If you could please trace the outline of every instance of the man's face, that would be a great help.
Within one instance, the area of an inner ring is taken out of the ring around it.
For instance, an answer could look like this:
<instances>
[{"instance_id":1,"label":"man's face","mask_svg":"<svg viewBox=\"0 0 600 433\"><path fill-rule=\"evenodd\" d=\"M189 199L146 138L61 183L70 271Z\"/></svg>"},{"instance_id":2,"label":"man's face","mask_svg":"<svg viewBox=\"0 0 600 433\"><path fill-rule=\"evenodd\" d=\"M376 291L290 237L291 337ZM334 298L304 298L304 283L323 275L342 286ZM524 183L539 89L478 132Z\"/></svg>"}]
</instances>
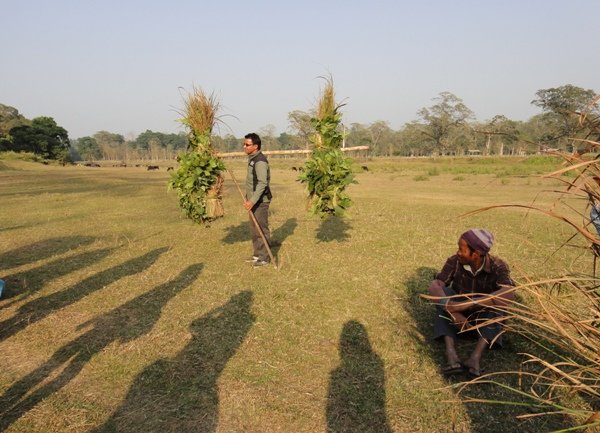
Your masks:
<instances>
[{"instance_id":1,"label":"man's face","mask_svg":"<svg viewBox=\"0 0 600 433\"><path fill-rule=\"evenodd\" d=\"M470 265L475 262L475 254L479 254L475 251L471 252L465 240L461 238L458 242L458 247L457 254L459 262L463 265Z\"/></svg>"},{"instance_id":2,"label":"man's face","mask_svg":"<svg viewBox=\"0 0 600 433\"><path fill-rule=\"evenodd\" d=\"M244 150L247 155L249 155L253 153L257 150L257 146L254 144L250 138L248 138L244 140Z\"/></svg>"}]
</instances>

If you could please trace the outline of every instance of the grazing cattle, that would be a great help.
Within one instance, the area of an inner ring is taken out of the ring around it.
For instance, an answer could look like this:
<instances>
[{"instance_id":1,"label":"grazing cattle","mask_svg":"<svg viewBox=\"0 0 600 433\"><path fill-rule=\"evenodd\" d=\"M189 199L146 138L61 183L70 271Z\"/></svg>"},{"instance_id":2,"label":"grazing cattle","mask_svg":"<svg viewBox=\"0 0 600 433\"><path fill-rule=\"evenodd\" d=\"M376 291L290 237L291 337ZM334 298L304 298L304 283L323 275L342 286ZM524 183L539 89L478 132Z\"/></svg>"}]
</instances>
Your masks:
<instances>
[{"instance_id":1,"label":"grazing cattle","mask_svg":"<svg viewBox=\"0 0 600 433\"><path fill-rule=\"evenodd\" d=\"M363 171L367 172L369 171L368 166L364 165L361 166L361 167Z\"/></svg>"},{"instance_id":2,"label":"grazing cattle","mask_svg":"<svg viewBox=\"0 0 600 433\"><path fill-rule=\"evenodd\" d=\"M91 162L87 162L89 163L85 163L84 166L89 167L99 167L101 166L97 163Z\"/></svg>"},{"instance_id":3,"label":"grazing cattle","mask_svg":"<svg viewBox=\"0 0 600 433\"><path fill-rule=\"evenodd\" d=\"M148 165L147 168L148 171L157 170L159 170L159 166L153 165Z\"/></svg>"},{"instance_id":4,"label":"grazing cattle","mask_svg":"<svg viewBox=\"0 0 600 433\"><path fill-rule=\"evenodd\" d=\"M304 172L304 167L298 167L298 171L300 172Z\"/></svg>"},{"instance_id":5,"label":"grazing cattle","mask_svg":"<svg viewBox=\"0 0 600 433\"><path fill-rule=\"evenodd\" d=\"M292 166L291 169L293 171L298 171L298 168L294 166Z\"/></svg>"},{"instance_id":6,"label":"grazing cattle","mask_svg":"<svg viewBox=\"0 0 600 433\"><path fill-rule=\"evenodd\" d=\"M167 168L167 171L173 171L174 169L174 167L170 166Z\"/></svg>"},{"instance_id":7,"label":"grazing cattle","mask_svg":"<svg viewBox=\"0 0 600 433\"><path fill-rule=\"evenodd\" d=\"M135 167L141 167L141 165L139 164L135 164Z\"/></svg>"}]
</instances>

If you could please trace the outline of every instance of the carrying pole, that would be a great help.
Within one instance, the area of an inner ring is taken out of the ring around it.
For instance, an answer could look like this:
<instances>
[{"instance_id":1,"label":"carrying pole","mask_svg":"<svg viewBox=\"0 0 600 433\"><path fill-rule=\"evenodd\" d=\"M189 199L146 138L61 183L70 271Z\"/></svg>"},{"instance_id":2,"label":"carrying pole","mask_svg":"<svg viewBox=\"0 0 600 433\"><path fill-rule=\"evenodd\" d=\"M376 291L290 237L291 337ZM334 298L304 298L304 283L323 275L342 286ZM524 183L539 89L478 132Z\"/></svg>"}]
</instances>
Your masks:
<instances>
[{"instance_id":1,"label":"carrying pole","mask_svg":"<svg viewBox=\"0 0 600 433\"><path fill-rule=\"evenodd\" d=\"M271 250L269 243L268 243L264 234L252 210L248 210L250 216L267 250L270 259L276 269L277 269L277 264ZM227 169L243 200L245 203L246 198L241 189L232 171Z\"/></svg>"}]
</instances>

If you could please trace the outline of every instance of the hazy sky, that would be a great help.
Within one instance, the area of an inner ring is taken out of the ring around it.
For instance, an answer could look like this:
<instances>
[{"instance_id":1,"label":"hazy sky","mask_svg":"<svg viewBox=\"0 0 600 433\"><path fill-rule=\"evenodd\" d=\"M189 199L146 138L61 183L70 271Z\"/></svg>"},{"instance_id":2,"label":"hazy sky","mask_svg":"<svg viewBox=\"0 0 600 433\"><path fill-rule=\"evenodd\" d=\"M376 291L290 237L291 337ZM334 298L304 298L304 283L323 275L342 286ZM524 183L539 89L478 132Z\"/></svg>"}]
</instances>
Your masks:
<instances>
[{"instance_id":1,"label":"hazy sky","mask_svg":"<svg viewBox=\"0 0 600 433\"><path fill-rule=\"evenodd\" d=\"M345 101L343 123L387 121L394 130L417 118L418 109L432 105L432 99L445 90L453 93L474 111L478 120L489 119L499 113L516 120L526 120L540 110L530 104L537 90L571 84L600 92L600 0L386 0L261 1L141 0L0 0L2 49L0 53L0 103L16 107L25 117L51 116L75 138L106 130L132 138L147 129L163 132L181 132L176 110L182 107L181 87L187 92L195 85L216 94L229 129L221 128L222 135L230 132L238 136L273 125L277 134L288 129L287 113L294 110L308 110L313 106L322 84L317 76L332 74L338 101Z\"/></svg>"}]
</instances>

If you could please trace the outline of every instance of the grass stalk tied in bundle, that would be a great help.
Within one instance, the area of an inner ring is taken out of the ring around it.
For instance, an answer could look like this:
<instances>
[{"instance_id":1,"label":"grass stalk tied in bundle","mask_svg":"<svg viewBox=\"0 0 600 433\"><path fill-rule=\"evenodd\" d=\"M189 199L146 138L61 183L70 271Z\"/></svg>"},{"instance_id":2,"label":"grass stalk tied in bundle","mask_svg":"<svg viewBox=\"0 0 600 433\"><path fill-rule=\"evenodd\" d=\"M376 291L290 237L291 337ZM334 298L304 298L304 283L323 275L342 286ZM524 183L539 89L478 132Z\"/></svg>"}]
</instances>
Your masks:
<instances>
[{"instance_id":1,"label":"grass stalk tied in bundle","mask_svg":"<svg viewBox=\"0 0 600 433\"><path fill-rule=\"evenodd\" d=\"M558 209L544 209L534 206L514 205L537 211L570 225L574 230L574 235L562 245L579 236L590 246L589 250L594 262L593 271L586 275L570 275L520 285L517 290L523 300L500 308L504 313L505 330L519 335L529 341L531 349L524 353L520 371L495 373L465 384L462 389L476 383L492 383L512 391L519 401L466 400L467 402L524 405L522 398L526 398L529 402L524 404L535 409L535 413L521 416L526 417L560 414L569 416L575 426L562 431L600 431L600 279L596 274L595 264L600 252L600 230L595 229L594 222L600 227L600 221L593 221L600 202L600 163L597 154L590 156L584 152L576 152L572 154L556 153L565 161L565 167L546 175L564 182L565 188L558 192L562 203L567 195L582 199L588 204L578 209L568 208L578 213L582 219L564 216ZM587 151L600 148L600 117L583 113L580 122L586 122L590 134L588 138L576 140L585 145ZM511 387L496 380L495 374L508 374L519 375L520 388ZM500 205L478 210L472 214L498 207L505 207L511 205Z\"/></svg>"},{"instance_id":2,"label":"grass stalk tied in bundle","mask_svg":"<svg viewBox=\"0 0 600 433\"><path fill-rule=\"evenodd\" d=\"M225 166L222 160L218 158L211 144L211 135L216 122L220 121L218 116L219 104L214 94L207 95L199 88L194 87L192 92L185 96L181 122L188 130L188 151L178 157L179 163L178 169L172 173L169 187L177 191L180 206L187 217L196 223L206 225L224 215L222 200L222 194L224 179L222 174L225 170Z\"/></svg>"},{"instance_id":3,"label":"grass stalk tied in bundle","mask_svg":"<svg viewBox=\"0 0 600 433\"><path fill-rule=\"evenodd\" d=\"M344 104L336 104L332 78L325 78L326 83L318 102L315 117L311 118L311 123L315 130L311 140L314 147L310 157L305 164L304 171L299 180L306 185L308 196L308 206L312 213L323 218L333 215L340 216L351 206L352 202L345 190L352 183L356 183L351 168L351 159L344 156L340 148L344 137L340 131L342 115L340 109Z\"/></svg>"}]
</instances>

